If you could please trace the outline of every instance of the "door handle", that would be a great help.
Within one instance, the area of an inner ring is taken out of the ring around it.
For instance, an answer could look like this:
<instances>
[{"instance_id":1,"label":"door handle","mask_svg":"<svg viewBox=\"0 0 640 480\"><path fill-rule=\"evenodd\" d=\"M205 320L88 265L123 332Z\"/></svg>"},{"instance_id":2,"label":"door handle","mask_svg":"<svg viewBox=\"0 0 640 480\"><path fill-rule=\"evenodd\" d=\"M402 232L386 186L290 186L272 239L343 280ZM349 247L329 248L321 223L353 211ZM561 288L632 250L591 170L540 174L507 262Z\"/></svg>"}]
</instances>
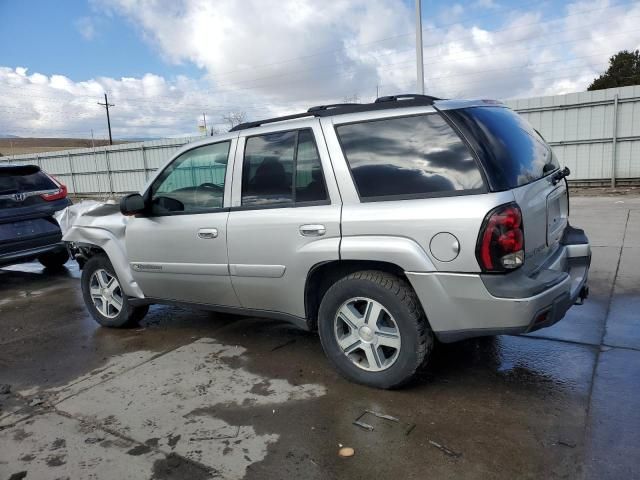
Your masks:
<instances>
[{"instance_id":1,"label":"door handle","mask_svg":"<svg viewBox=\"0 0 640 480\"><path fill-rule=\"evenodd\" d=\"M202 239L213 239L217 238L218 234L218 230L215 228L203 228L198 231L198 237Z\"/></svg>"},{"instance_id":2,"label":"door handle","mask_svg":"<svg viewBox=\"0 0 640 480\"><path fill-rule=\"evenodd\" d=\"M306 236L321 236L326 233L326 229L324 225L318 224L309 224L300 226L299 230L301 235Z\"/></svg>"}]
</instances>

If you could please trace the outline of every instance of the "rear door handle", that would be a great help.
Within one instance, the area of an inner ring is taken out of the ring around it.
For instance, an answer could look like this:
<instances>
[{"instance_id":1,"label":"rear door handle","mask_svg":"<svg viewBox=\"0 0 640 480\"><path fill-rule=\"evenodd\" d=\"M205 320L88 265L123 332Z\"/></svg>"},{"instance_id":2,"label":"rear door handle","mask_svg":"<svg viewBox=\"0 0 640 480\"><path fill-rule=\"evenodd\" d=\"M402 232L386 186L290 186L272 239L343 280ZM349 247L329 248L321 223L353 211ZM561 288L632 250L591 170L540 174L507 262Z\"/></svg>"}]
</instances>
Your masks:
<instances>
[{"instance_id":1,"label":"rear door handle","mask_svg":"<svg viewBox=\"0 0 640 480\"><path fill-rule=\"evenodd\" d=\"M318 224L309 224L300 226L299 230L302 236L321 236L326 233L326 229L324 225Z\"/></svg>"},{"instance_id":2,"label":"rear door handle","mask_svg":"<svg viewBox=\"0 0 640 480\"><path fill-rule=\"evenodd\" d=\"M198 237L202 239L214 239L218 237L218 230L215 228L203 228L198 231Z\"/></svg>"}]
</instances>

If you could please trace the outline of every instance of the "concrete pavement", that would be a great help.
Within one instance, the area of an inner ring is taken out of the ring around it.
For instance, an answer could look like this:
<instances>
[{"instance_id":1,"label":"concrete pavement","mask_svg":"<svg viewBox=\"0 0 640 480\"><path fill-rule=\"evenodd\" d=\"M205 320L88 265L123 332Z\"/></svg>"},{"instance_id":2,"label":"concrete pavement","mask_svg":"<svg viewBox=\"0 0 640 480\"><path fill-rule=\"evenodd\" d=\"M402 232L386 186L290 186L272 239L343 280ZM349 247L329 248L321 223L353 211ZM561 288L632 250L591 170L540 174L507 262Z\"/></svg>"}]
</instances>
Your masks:
<instances>
[{"instance_id":1,"label":"concrete pavement","mask_svg":"<svg viewBox=\"0 0 640 480\"><path fill-rule=\"evenodd\" d=\"M195 478L364 478L394 476L406 478L640 478L640 197L574 197L571 206L572 224L586 229L592 243L591 296L584 306L572 308L562 322L527 336L487 338L437 346L428 368L414 384L400 391L379 391L346 382L327 365L317 337L279 322L154 306L139 329L111 330L98 327L86 313L80 293L77 267L70 263L66 273L45 273L36 263L0 269L0 384L11 384L11 395L0 395L0 480L7 478ZM355 457L341 459L337 454L341 445L355 448ZM352 424L361 414L373 432ZM390 415L398 421L377 417L367 411Z\"/></svg>"}]
</instances>

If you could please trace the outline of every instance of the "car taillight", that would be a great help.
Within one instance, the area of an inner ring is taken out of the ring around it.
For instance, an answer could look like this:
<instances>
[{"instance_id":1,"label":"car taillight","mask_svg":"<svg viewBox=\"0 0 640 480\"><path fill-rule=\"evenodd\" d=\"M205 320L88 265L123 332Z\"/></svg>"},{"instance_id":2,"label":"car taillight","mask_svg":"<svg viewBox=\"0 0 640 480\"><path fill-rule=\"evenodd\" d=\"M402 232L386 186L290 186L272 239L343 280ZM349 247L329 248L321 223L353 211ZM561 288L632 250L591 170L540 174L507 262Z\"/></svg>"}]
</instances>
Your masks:
<instances>
[{"instance_id":1,"label":"car taillight","mask_svg":"<svg viewBox=\"0 0 640 480\"><path fill-rule=\"evenodd\" d=\"M483 270L491 272L497 272L519 268L524 262L524 237L521 211L516 203L510 203L493 209L485 218L477 241L476 256L478 261Z\"/></svg>"},{"instance_id":2,"label":"car taillight","mask_svg":"<svg viewBox=\"0 0 640 480\"><path fill-rule=\"evenodd\" d=\"M67 197L68 190L66 186L60 182L54 177L52 175L46 174L56 185L58 188L50 193L44 193L40 195L43 200L48 201L53 201L63 199Z\"/></svg>"}]
</instances>

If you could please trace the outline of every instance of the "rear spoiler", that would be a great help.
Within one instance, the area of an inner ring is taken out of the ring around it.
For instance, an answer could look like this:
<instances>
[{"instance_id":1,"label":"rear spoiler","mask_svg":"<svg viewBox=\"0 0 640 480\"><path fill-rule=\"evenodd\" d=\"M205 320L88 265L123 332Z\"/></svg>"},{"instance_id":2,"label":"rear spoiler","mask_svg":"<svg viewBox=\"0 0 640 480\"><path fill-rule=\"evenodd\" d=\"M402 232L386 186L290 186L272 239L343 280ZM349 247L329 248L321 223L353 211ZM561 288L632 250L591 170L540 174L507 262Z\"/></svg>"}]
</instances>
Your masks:
<instances>
[{"instance_id":1,"label":"rear spoiler","mask_svg":"<svg viewBox=\"0 0 640 480\"><path fill-rule=\"evenodd\" d=\"M40 172L40 167L36 165L10 165L0 165L0 176L20 176L31 175Z\"/></svg>"}]
</instances>

